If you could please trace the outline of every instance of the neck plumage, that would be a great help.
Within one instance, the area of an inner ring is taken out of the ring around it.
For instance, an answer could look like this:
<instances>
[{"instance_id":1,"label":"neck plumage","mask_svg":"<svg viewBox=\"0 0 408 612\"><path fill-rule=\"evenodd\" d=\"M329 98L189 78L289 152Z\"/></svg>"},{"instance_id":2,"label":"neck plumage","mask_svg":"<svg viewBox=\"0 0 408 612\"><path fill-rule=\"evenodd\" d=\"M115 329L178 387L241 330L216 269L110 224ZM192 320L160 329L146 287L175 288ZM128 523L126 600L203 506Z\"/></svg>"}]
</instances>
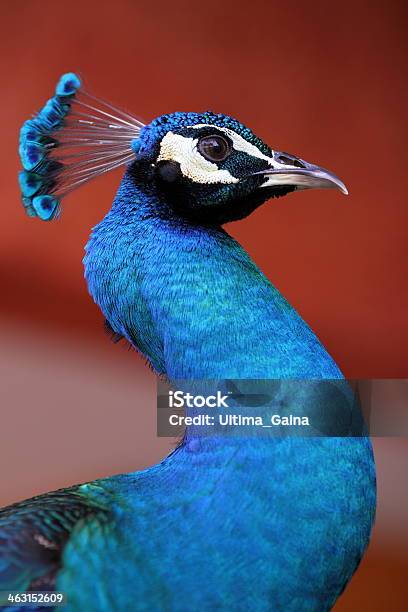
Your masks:
<instances>
[{"instance_id":1,"label":"neck plumage","mask_svg":"<svg viewBox=\"0 0 408 612\"><path fill-rule=\"evenodd\" d=\"M129 171L123 179L112 209L92 233L84 262L89 290L114 330L125 337L144 354L155 370L171 379L267 378L340 378L341 373L308 326L261 272L240 245L221 228L196 225L174 214L160 195L151 187L138 186Z\"/></svg>"},{"instance_id":2,"label":"neck plumage","mask_svg":"<svg viewBox=\"0 0 408 612\"><path fill-rule=\"evenodd\" d=\"M368 540L375 502L375 488L370 447L365 438L246 437L230 435L200 435L189 428L183 443L161 463L146 470L108 479L107 487L123 495L124 507L135 509L127 514L129 551L140 529L140 518L153 537L144 539L146 558L169 559L169 576L175 575L171 568L177 566L180 579L174 591L182 594L181 602L198 593L193 608L212 601L214 583L231 574L235 584L242 585L242 558L245 562L245 605L251 607L254 583L265 596L258 607L267 609L275 599L283 610L298 604L305 609L329 609L356 567ZM157 372L165 373L170 379L341 378L340 371L310 329L250 259L243 249L220 228L195 226L166 214L166 203L155 193L138 188L126 175L111 212L94 230L86 251L85 266L89 289L115 331L126 336L148 359ZM193 566L200 569L200 588L195 590L185 579ZM288 559L293 559L290 581L275 573L277 568L286 568ZM167 532L172 526L181 537L175 540L157 527L157 516ZM188 554L180 553L179 540L188 543ZM232 590L227 588L221 601L230 601ZM333 394L328 395L326 407L333 407ZM206 563L209 554L216 563ZM210 585L204 595L201 586ZM244 601L239 590L237 602ZM283 405L292 406L291 398Z\"/></svg>"}]
</instances>

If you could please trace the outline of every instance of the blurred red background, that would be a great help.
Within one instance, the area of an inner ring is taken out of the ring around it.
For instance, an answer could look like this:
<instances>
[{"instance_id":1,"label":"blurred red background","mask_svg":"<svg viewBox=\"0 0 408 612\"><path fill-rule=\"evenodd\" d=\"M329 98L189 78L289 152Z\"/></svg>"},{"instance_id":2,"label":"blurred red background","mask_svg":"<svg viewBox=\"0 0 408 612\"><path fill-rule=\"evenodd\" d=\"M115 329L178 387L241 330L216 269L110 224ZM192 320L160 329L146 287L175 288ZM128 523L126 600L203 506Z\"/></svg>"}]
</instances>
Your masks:
<instances>
[{"instance_id":1,"label":"blurred red background","mask_svg":"<svg viewBox=\"0 0 408 612\"><path fill-rule=\"evenodd\" d=\"M1 6L0 38L2 86L2 216L0 248L1 298L0 302L3 439L0 452L2 471L1 505L71 483L145 467L165 455L173 442L155 437L155 379L137 355L112 346L102 333L102 316L87 294L81 262L89 231L110 207L121 173L112 173L86 186L65 200L61 221L49 224L26 218L20 205L16 177L18 170L17 142L19 126L52 95L58 75L70 70L79 72L91 90L148 121L161 113L177 110L213 110L237 116L274 148L288 151L335 171L350 189L348 199L335 192L306 192L268 203L247 219L228 228L317 333L348 377L407 377L406 227L408 222L405 190L407 9L404 2L261 2L189 2L87 1L69 3L18 1ZM379 511L373 541L360 569L335 610L406 610L405 580L408 532L405 520L408 495L405 474L408 455L406 440L374 440L379 477Z\"/></svg>"}]
</instances>

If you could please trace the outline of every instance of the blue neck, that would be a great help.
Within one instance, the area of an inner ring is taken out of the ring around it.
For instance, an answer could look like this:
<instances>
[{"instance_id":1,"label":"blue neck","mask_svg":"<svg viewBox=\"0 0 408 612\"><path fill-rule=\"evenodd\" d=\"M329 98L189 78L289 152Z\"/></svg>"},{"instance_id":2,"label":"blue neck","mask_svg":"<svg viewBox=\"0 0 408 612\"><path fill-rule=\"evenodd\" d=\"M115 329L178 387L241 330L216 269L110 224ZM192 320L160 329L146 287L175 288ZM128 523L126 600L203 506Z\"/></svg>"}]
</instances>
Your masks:
<instances>
[{"instance_id":1,"label":"blue neck","mask_svg":"<svg viewBox=\"0 0 408 612\"><path fill-rule=\"evenodd\" d=\"M261 272L240 245L221 228L196 225L176 215L152 187L138 186L128 171L123 180L111 210L92 233L84 260L89 290L115 331L123 335L144 354L157 372L166 374L170 379L263 378L340 378L341 373L308 326Z\"/></svg>"}]
</instances>

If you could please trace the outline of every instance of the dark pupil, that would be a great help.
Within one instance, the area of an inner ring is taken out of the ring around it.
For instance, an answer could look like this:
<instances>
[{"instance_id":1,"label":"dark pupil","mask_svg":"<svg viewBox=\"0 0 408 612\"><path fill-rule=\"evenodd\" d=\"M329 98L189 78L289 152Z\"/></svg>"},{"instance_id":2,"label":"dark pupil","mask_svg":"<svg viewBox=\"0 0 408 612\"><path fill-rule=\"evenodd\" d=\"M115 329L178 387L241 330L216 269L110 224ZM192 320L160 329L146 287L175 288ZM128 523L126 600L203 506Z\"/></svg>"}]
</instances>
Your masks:
<instances>
[{"instance_id":1,"label":"dark pupil","mask_svg":"<svg viewBox=\"0 0 408 612\"><path fill-rule=\"evenodd\" d=\"M214 135L201 138L198 143L198 150L207 160L212 161L221 161L225 159L228 155L230 151L230 147L229 143L226 139L218 135Z\"/></svg>"}]
</instances>

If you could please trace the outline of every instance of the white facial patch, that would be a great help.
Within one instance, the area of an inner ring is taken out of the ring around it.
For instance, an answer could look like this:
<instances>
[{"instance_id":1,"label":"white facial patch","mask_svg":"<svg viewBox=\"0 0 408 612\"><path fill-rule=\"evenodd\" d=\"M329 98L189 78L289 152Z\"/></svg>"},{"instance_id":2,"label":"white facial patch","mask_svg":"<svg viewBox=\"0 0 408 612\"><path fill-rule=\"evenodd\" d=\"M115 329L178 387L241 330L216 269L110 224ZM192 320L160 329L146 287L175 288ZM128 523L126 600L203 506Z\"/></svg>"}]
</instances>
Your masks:
<instances>
[{"instance_id":1,"label":"white facial patch","mask_svg":"<svg viewBox=\"0 0 408 612\"><path fill-rule=\"evenodd\" d=\"M219 169L217 165L207 160L201 155L197 149L198 139L191 138L168 132L161 141L160 148L160 153L157 161L174 161L179 163L182 174L187 178L197 183L207 184L218 183L229 184L236 183L240 180L229 173L229 171Z\"/></svg>"},{"instance_id":2,"label":"white facial patch","mask_svg":"<svg viewBox=\"0 0 408 612\"><path fill-rule=\"evenodd\" d=\"M216 183L229 184L238 183L239 179L235 177L227 170L218 168L217 164L209 161L202 156L197 148L198 139L183 136L170 131L164 137L161 142L160 149L160 153L157 161L174 161L180 163L180 169L183 175L196 183L207 184L212 184ZM258 148L231 129L209 124L197 124L189 127L189 129L214 128L214 131L222 132L231 140L234 151L243 152L255 158L266 161L270 166L276 169L288 169L287 165L279 163L274 157L274 151L270 157L262 153Z\"/></svg>"}]
</instances>

